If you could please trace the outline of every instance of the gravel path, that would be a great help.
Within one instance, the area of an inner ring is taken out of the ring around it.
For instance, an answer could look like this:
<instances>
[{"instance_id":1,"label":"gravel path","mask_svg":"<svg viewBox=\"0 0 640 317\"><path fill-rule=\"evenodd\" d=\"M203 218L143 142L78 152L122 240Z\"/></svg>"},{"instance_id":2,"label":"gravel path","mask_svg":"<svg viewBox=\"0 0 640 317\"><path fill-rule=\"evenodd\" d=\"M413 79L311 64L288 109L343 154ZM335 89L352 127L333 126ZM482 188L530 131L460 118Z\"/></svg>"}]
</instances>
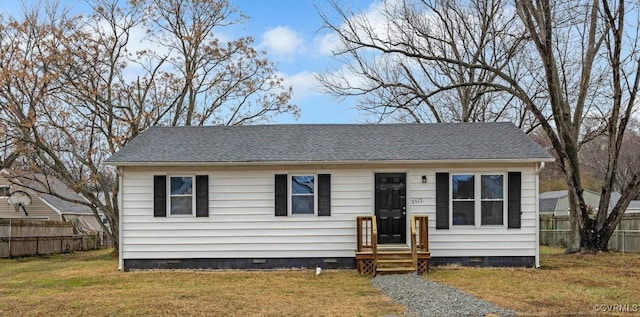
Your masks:
<instances>
[{"instance_id":1,"label":"gravel path","mask_svg":"<svg viewBox=\"0 0 640 317\"><path fill-rule=\"evenodd\" d=\"M396 275L381 275L372 279L372 284L381 289L384 294L396 300L407 308L410 312L414 313L418 316L483 316L490 314L494 314L502 316L507 316L516 315L515 311L502 308L452 287L431 281L414 274L401 274Z\"/></svg>"}]
</instances>

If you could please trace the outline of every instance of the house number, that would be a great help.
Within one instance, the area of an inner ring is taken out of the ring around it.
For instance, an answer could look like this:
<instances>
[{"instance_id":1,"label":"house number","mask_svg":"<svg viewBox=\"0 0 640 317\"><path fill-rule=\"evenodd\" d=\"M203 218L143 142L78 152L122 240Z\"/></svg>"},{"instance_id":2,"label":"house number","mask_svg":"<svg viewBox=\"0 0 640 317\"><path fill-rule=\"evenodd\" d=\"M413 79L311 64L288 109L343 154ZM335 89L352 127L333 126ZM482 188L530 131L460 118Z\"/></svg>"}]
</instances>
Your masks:
<instances>
[{"instance_id":1,"label":"house number","mask_svg":"<svg viewBox=\"0 0 640 317\"><path fill-rule=\"evenodd\" d=\"M423 202L423 198L411 198L411 205L421 204Z\"/></svg>"}]
</instances>

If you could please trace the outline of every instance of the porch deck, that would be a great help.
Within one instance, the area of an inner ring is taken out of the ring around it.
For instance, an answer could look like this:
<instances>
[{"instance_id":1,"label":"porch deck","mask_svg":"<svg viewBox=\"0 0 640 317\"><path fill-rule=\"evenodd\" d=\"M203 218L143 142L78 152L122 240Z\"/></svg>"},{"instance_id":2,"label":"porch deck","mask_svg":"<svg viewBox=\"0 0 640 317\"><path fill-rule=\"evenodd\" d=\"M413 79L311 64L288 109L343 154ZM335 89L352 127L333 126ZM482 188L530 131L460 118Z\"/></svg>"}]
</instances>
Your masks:
<instances>
[{"instance_id":1,"label":"porch deck","mask_svg":"<svg viewBox=\"0 0 640 317\"><path fill-rule=\"evenodd\" d=\"M360 274L367 274L374 275L378 274L407 273L411 272L424 273L429 270L429 265L430 253L428 245L428 217L415 215L411 217L411 245L399 244L378 244L378 238L376 216L363 216L357 217L357 247L355 252L357 268Z\"/></svg>"}]
</instances>

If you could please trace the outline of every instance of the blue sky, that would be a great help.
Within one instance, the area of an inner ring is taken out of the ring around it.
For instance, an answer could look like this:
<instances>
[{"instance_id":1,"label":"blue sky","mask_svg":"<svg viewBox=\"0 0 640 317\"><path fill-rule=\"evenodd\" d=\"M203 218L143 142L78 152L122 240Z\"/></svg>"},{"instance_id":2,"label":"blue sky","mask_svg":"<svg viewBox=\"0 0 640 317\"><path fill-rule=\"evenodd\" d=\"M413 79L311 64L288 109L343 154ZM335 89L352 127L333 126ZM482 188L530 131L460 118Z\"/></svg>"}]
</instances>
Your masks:
<instances>
[{"instance_id":1,"label":"blue sky","mask_svg":"<svg viewBox=\"0 0 640 317\"><path fill-rule=\"evenodd\" d=\"M230 0L231 4L250 17L244 24L222 31L230 36L253 36L259 49L266 50L271 61L276 62L287 86L292 86L294 90L293 102L301 108L301 117L296 121L291 115L283 115L275 119L277 123L339 123L362 122L363 118L354 108L354 99L339 100L331 96L317 92L314 74L328 70L331 64L336 65L332 59L330 51L332 42L330 32L322 27L322 23L316 8L331 13L329 4L324 0ZM343 0L346 6L357 12L370 9L375 0ZM0 12L6 14L17 14L20 9L20 1L4 1ZM64 4L82 10L82 0L59 0ZM38 0L24 0L27 5L36 4Z\"/></svg>"},{"instance_id":2,"label":"blue sky","mask_svg":"<svg viewBox=\"0 0 640 317\"><path fill-rule=\"evenodd\" d=\"M271 60L277 62L280 70L287 80L287 84L294 87L294 98L293 102L301 108L301 115L297 122L302 123L345 123L362 121L359 114L354 108L354 100L339 100L331 96L317 92L314 88L317 84L313 77L314 73L327 70L331 63L335 65L330 53L331 37L329 30L324 29L316 7L327 12L331 13L328 3L323 0L272 0L268 1L248 0L232 0L230 2L251 18L242 26L248 34L254 36L258 47L267 51ZM372 0L353 0L344 2L354 9L371 7ZM295 122L291 116L283 116L277 120L282 123L291 123Z\"/></svg>"}]
</instances>

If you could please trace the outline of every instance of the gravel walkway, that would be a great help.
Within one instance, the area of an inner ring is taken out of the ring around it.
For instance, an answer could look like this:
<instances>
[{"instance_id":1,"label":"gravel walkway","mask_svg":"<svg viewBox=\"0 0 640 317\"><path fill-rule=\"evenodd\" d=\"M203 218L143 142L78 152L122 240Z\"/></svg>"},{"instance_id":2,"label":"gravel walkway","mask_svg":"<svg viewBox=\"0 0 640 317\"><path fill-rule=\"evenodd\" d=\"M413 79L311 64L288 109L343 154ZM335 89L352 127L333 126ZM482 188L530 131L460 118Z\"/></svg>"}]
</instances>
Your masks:
<instances>
[{"instance_id":1,"label":"gravel walkway","mask_svg":"<svg viewBox=\"0 0 640 317\"><path fill-rule=\"evenodd\" d=\"M452 287L431 281L414 274L401 274L396 275L381 275L372 279L372 284L381 289L384 294L396 300L407 308L410 312L414 313L418 316L483 316L490 314L494 314L502 316L507 316L516 315L515 311L502 308Z\"/></svg>"}]
</instances>

